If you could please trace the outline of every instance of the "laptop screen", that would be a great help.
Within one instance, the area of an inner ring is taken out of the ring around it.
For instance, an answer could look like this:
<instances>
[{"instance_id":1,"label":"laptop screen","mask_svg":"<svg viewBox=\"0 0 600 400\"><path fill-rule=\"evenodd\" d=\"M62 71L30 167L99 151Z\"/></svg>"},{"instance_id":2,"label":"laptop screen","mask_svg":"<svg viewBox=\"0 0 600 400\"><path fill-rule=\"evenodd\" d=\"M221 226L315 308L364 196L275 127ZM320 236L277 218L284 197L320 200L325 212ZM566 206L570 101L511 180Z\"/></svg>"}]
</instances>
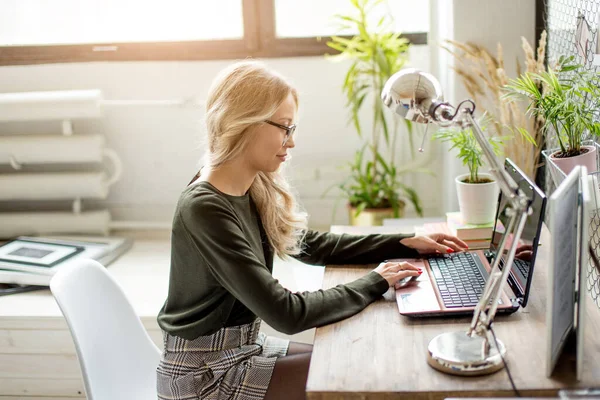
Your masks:
<instances>
[{"instance_id":1,"label":"laptop screen","mask_svg":"<svg viewBox=\"0 0 600 400\"><path fill-rule=\"evenodd\" d=\"M532 213L527 219L519 241L509 280L509 284L514 293L523 300L521 304L524 308L527 303L533 270L545 212L546 198L545 193L534 184L508 157L505 162L505 169L514 180L526 196L531 200ZM494 258L510 219L506 212L509 206L507 197L500 194L499 205L497 209L496 222L492 237L489 258Z\"/></svg>"}]
</instances>

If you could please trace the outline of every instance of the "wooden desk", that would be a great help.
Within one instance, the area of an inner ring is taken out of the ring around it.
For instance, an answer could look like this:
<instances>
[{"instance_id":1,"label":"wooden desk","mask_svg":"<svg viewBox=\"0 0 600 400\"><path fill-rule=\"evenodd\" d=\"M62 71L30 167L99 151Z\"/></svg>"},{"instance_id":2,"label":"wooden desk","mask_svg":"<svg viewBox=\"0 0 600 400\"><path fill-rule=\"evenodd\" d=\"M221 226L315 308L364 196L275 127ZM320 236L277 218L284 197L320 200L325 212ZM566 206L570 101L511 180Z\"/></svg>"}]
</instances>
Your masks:
<instances>
[{"instance_id":1,"label":"wooden desk","mask_svg":"<svg viewBox=\"0 0 600 400\"><path fill-rule=\"evenodd\" d=\"M447 397L474 396L514 396L505 369L494 374L480 377L458 377L436 371L427 364L426 357L429 340L442 332L467 330L471 318L440 318L412 319L399 315L394 293L390 289L383 299L372 304L360 313L349 319L317 329L307 384L307 399L385 399L400 398L423 399L443 399ZM507 361L516 386L523 396L556 396L560 388L600 386L600 311L591 300L587 302L584 370L583 379L580 383L575 381L573 360L566 357L559 361L558 371L552 379L546 378L546 311L545 307L549 242L549 232L544 225L528 306L509 316L496 316L495 332L507 347ZM327 288L354 280L365 274L370 269L354 266L326 267L323 288ZM378 230L373 228L362 228L366 234ZM357 233L357 228L348 227L348 232ZM384 227L387 233L390 227Z\"/></svg>"}]
</instances>

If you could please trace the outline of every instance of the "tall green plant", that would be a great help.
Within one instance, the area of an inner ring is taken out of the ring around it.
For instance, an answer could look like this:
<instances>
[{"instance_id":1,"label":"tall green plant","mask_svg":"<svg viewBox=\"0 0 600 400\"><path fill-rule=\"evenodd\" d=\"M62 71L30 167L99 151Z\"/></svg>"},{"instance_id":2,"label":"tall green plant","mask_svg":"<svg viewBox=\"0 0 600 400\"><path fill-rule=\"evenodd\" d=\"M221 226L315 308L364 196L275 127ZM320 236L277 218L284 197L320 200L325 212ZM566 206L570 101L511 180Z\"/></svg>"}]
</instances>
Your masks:
<instances>
[{"instance_id":1,"label":"tall green plant","mask_svg":"<svg viewBox=\"0 0 600 400\"><path fill-rule=\"evenodd\" d=\"M487 182L479 178L479 170L483 165L483 152L473 133L473 128L449 127L451 128L441 128L433 137L444 142L448 142L452 144L451 149L457 149L459 153L458 156L462 161L464 165L468 167L470 175L466 183L480 183ZM497 155L501 155L501 146L503 142L507 137L492 136L487 138L488 142L491 146L494 153ZM477 121L484 132L490 121L489 116L484 115Z\"/></svg>"},{"instance_id":2,"label":"tall green plant","mask_svg":"<svg viewBox=\"0 0 600 400\"><path fill-rule=\"evenodd\" d=\"M399 124L395 117L391 125L387 120L380 97L384 85L389 77L402 68L408 58L409 41L392 30L392 20L388 14L384 15L374 27L369 22L369 14L384 0L350 0L354 11L353 15L344 15L338 14L334 16L341 30L351 29L359 33L350 38L335 36L326 44L340 53L329 58L335 61L350 60L351 64L344 79L343 90L347 100L346 105L350 112L350 121L354 126L359 136L365 140L365 145L356 153L354 161L349 163L351 175L338 186L347 196L350 204L357 208L357 215L366 208L393 208L395 217L399 214L399 190L413 204L418 214L422 215L421 202L415 191L399 181L400 176L410 170L397 168L395 153ZM371 101L372 119L369 138L364 138L359 112L367 102ZM412 126L407 124L410 136L412 150Z\"/></svg>"},{"instance_id":3,"label":"tall green plant","mask_svg":"<svg viewBox=\"0 0 600 400\"><path fill-rule=\"evenodd\" d=\"M581 154L581 144L586 132L600 137L600 124L596 120L600 111L600 88L597 83L599 75L593 72L586 71L583 66L574 64L574 56L569 57L561 57L556 67L549 67L541 73L525 73L516 79L510 80L506 88L505 98L513 101L523 99L527 101L527 114L543 121L543 127L544 135L548 135L552 128L560 147L559 157L568 157Z\"/></svg>"}]
</instances>

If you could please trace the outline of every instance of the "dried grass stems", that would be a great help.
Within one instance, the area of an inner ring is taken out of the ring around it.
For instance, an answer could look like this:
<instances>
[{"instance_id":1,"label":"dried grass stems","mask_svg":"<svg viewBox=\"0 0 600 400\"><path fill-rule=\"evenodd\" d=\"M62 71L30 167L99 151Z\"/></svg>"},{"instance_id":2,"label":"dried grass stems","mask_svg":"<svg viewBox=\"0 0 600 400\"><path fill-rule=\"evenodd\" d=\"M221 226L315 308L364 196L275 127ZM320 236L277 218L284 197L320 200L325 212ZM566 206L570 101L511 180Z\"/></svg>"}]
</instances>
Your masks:
<instances>
[{"instance_id":1,"label":"dried grass stems","mask_svg":"<svg viewBox=\"0 0 600 400\"><path fill-rule=\"evenodd\" d=\"M480 109L488 114L492 122L488 130L493 135L500 137L508 137L512 139L504 141L504 155L514 161L530 178L534 179L536 171L540 165L540 157L544 139L542 133L543 121L530 118L526 114L525 107L515 102L508 101L502 97L505 92L504 87L509 81L505 68L502 44L498 43L496 57L481 46L473 43L462 43L446 39L446 45L442 47L455 57L456 63L454 69L461 79L467 91ZM544 71L544 62L547 40L546 31L541 34L538 50L535 52L527 40L522 36L522 46L525 56L525 72L538 73ZM536 143L537 147L531 143L519 132L527 131ZM517 75L522 75L521 66L517 60Z\"/></svg>"}]
</instances>

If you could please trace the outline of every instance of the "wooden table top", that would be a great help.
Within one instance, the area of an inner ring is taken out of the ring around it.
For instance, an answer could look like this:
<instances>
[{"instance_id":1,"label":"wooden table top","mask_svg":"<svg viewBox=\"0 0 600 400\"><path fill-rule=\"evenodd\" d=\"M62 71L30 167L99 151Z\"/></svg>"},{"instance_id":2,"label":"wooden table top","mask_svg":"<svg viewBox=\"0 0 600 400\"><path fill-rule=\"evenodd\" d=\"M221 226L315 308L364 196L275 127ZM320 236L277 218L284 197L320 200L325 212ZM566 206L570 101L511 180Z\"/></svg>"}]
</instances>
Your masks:
<instances>
[{"instance_id":1,"label":"wooden table top","mask_svg":"<svg viewBox=\"0 0 600 400\"><path fill-rule=\"evenodd\" d=\"M389 399L396 398L433 399L466 396L514 396L505 368L491 375L477 377L462 377L445 374L431 368L427 363L427 348L430 340L439 334L452 331L467 331L471 317L413 319L399 315L394 292L390 289L382 299L370 305L360 313L348 319L317 329L307 384L307 399ZM550 236L548 230L544 225L534 273L531 295L527 307L509 316L496 316L494 326L497 337L503 341L507 348L506 358L516 386L522 396L556 396L559 389L569 387L600 387L600 366L598 362L600 350L600 311L592 300L587 301L586 318L584 371L582 382L576 382L574 358L567 355L560 360L553 378L546 378L546 291ZM332 266L325 269L323 289L355 280L373 268L365 266ZM338 232L358 233L356 227L338 228ZM360 228L363 233L377 232L375 228Z\"/></svg>"}]
</instances>

